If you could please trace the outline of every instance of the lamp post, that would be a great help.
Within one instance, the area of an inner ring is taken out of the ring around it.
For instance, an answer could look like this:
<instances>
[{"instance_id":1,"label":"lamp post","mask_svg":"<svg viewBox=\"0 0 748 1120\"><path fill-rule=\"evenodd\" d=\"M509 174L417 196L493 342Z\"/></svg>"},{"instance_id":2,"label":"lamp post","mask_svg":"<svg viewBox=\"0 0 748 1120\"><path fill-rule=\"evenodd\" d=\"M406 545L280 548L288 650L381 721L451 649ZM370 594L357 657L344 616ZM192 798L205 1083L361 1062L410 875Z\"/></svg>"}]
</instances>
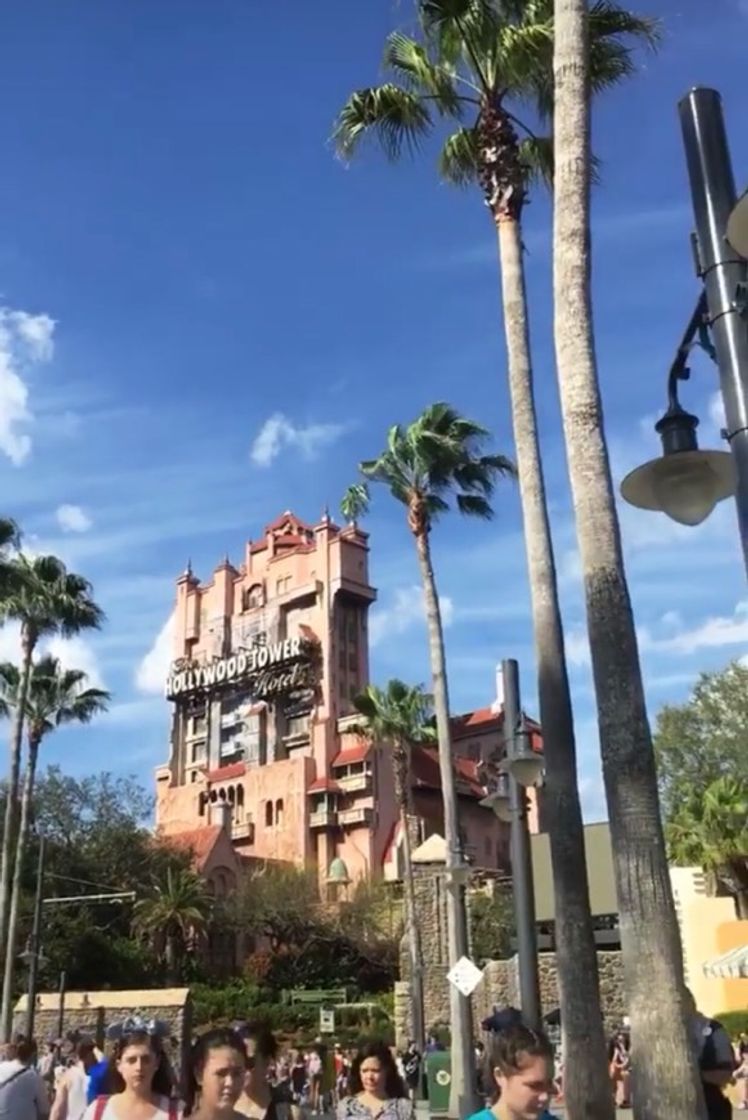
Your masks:
<instances>
[{"instance_id":1,"label":"lamp post","mask_svg":"<svg viewBox=\"0 0 748 1120\"><path fill-rule=\"evenodd\" d=\"M540 1029L542 1016L539 986L538 956L535 914L533 874L528 821L528 800L525 788L539 783L543 767L542 757L531 749L520 703L518 666L515 659L502 661L505 757L496 780L494 791L482 803L493 810L498 819L510 823L510 856L517 942L520 1000L524 1021L533 1029Z\"/></svg>"},{"instance_id":2,"label":"lamp post","mask_svg":"<svg viewBox=\"0 0 748 1120\"><path fill-rule=\"evenodd\" d=\"M698 273L703 283L703 293L682 340L668 381L669 409L655 427L663 442L663 456L636 469L624 479L621 489L624 499L640 508L661 510L683 524L700 524L719 501L735 493L745 565L748 570L748 329L746 293L748 270L748 195L737 201L720 96L714 89L694 88L678 104L696 228L694 243ZM677 396L677 381L688 379L687 356L698 334L704 346L707 332L712 336L709 348L718 365L727 426L725 433L730 449L730 463L725 452L699 451L696 439L697 418L681 408Z\"/></svg>"},{"instance_id":3,"label":"lamp post","mask_svg":"<svg viewBox=\"0 0 748 1120\"><path fill-rule=\"evenodd\" d=\"M40 835L32 928L27 949L20 956L28 965L28 977L26 1023L25 1031L27 1039L32 1040L34 1032L37 988L38 968L42 960L41 947L41 926L45 853L45 837Z\"/></svg>"}]
</instances>

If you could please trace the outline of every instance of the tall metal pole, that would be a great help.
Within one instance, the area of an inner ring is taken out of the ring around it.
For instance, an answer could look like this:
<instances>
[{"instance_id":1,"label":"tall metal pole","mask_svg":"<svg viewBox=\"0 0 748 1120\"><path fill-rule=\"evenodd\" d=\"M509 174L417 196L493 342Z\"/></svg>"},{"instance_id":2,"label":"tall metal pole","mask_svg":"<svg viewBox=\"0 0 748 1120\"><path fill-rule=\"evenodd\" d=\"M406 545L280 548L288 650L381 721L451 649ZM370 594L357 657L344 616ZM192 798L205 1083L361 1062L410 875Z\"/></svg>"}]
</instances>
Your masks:
<instances>
[{"instance_id":1,"label":"tall metal pole","mask_svg":"<svg viewBox=\"0 0 748 1120\"><path fill-rule=\"evenodd\" d=\"M541 1009L532 863L527 808L527 793L509 771L511 816L510 849L515 917L517 935L520 1000L523 1018L527 1025L537 1030L541 1027ZM508 659L502 662L505 740L508 760L515 755L517 748L517 737L521 727L522 712L520 699L518 665L516 660Z\"/></svg>"},{"instance_id":2,"label":"tall metal pole","mask_svg":"<svg viewBox=\"0 0 748 1120\"><path fill-rule=\"evenodd\" d=\"M716 90L698 87L691 90L678 104L691 191L696 230L699 269L705 286L709 318L718 363L729 445L734 458L737 477L736 503L745 564L748 571L748 324L745 286L748 279L748 265L732 248L726 238L727 221L736 202L736 192L720 96Z\"/></svg>"},{"instance_id":3,"label":"tall metal pole","mask_svg":"<svg viewBox=\"0 0 748 1120\"><path fill-rule=\"evenodd\" d=\"M26 1036L29 1040L33 1038L35 1018L38 970L41 947L41 926L45 849L45 837L40 835L33 921L30 942L30 954L28 984L26 1023Z\"/></svg>"},{"instance_id":4,"label":"tall metal pole","mask_svg":"<svg viewBox=\"0 0 748 1120\"><path fill-rule=\"evenodd\" d=\"M65 1002L66 988L66 973L64 970L59 973L59 982L58 1023L57 1038L61 1040L64 1036Z\"/></svg>"}]
</instances>

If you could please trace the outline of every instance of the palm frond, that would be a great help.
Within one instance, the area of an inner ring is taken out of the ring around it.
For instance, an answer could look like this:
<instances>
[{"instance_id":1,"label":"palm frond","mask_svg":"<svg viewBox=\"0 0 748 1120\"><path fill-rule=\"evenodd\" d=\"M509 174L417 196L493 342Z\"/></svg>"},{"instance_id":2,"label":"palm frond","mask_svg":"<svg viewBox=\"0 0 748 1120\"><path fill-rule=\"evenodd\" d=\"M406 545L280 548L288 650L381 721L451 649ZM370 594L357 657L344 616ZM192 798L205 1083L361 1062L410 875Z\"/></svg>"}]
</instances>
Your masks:
<instances>
[{"instance_id":1,"label":"palm frond","mask_svg":"<svg viewBox=\"0 0 748 1120\"><path fill-rule=\"evenodd\" d=\"M457 494L456 499L457 507L462 514L479 518L485 520L489 520L493 518L494 514L493 508L488 500L482 496L471 494Z\"/></svg>"},{"instance_id":2,"label":"palm frond","mask_svg":"<svg viewBox=\"0 0 748 1120\"><path fill-rule=\"evenodd\" d=\"M473 84L487 93L493 88L495 65L495 50L501 23L496 5L490 0L419 0L419 12L426 37L437 45L441 57L447 58L454 64L461 60L472 76Z\"/></svg>"},{"instance_id":3,"label":"palm frond","mask_svg":"<svg viewBox=\"0 0 748 1120\"><path fill-rule=\"evenodd\" d=\"M458 129L447 138L440 153L438 164L440 176L455 186L466 186L475 183L479 164L478 136L475 127Z\"/></svg>"},{"instance_id":4,"label":"palm frond","mask_svg":"<svg viewBox=\"0 0 748 1120\"><path fill-rule=\"evenodd\" d=\"M385 69L392 71L410 90L430 97L442 115L459 116L461 109L461 99L455 86L455 70L445 61L435 62L430 59L426 47L421 43L397 31L389 36L386 42L383 63Z\"/></svg>"},{"instance_id":5,"label":"palm frond","mask_svg":"<svg viewBox=\"0 0 748 1120\"><path fill-rule=\"evenodd\" d=\"M642 45L656 50L662 40L662 24L656 19L638 16L608 0L597 0L589 8L589 26L590 42L604 38L608 39L621 36L628 36L638 41Z\"/></svg>"},{"instance_id":6,"label":"palm frond","mask_svg":"<svg viewBox=\"0 0 748 1120\"><path fill-rule=\"evenodd\" d=\"M353 155L362 141L368 136L375 138L387 158L392 161L398 159L404 147L411 151L416 149L421 138L429 132L432 126L432 120L428 109L419 95L392 83L387 83L382 86L359 90L352 94L340 112L333 129L332 139L340 156L347 159Z\"/></svg>"},{"instance_id":7,"label":"palm frond","mask_svg":"<svg viewBox=\"0 0 748 1120\"><path fill-rule=\"evenodd\" d=\"M553 156L553 138L549 136L537 137L524 137L519 146L520 160L525 171L526 181L530 184L537 182L551 188L553 184L554 169Z\"/></svg>"},{"instance_id":8,"label":"palm frond","mask_svg":"<svg viewBox=\"0 0 748 1120\"><path fill-rule=\"evenodd\" d=\"M354 523L368 512L370 501L369 489L366 483L355 483L348 487L340 503L341 514L349 523Z\"/></svg>"}]
</instances>

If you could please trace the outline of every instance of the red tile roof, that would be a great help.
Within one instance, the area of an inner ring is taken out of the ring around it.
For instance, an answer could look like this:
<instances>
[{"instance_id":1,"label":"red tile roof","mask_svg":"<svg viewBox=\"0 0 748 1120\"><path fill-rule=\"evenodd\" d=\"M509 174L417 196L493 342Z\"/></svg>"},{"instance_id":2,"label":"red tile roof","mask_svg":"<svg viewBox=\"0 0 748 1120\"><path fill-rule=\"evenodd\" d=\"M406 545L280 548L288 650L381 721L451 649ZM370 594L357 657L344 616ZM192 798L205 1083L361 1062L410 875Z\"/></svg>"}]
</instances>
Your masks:
<instances>
[{"instance_id":1,"label":"red tile roof","mask_svg":"<svg viewBox=\"0 0 748 1120\"><path fill-rule=\"evenodd\" d=\"M368 755L372 745L364 740L354 745L348 746L338 753L332 761L332 768L364 761Z\"/></svg>"},{"instance_id":2,"label":"red tile roof","mask_svg":"<svg viewBox=\"0 0 748 1120\"><path fill-rule=\"evenodd\" d=\"M503 711L496 713L491 707L487 707L452 717L450 721L453 739L490 730L499 730L503 723Z\"/></svg>"},{"instance_id":3,"label":"red tile roof","mask_svg":"<svg viewBox=\"0 0 748 1120\"><path fill-rule=\"evenodd\" d=\"M208 782L215 782L225 780L233 779L244 776L246 772L246 765L242 762L238 762L207 771L205 777Z\"/></svg>"},{"instance_id":4,"label":"red tile roof","mask_svg":"<svg viewBox=\"0 0 748 1120\"><path fill-rule=\"evenodd\" d=\"M411 764L414 787L441 789L441 778L437 748L433 747L418 746L412 749ZM454 755L453 762L457 780L458 792L467 793L471 796L481 799L485 794L484 788L477 778L477 762Z\"/></svg>"},{"instance_id":5,"label":"red tile roof","mask_svg":"<svg viewBox=\"0 0 748 1120\"><path fill-rule=\"evenodd\" d=\"M198 828L171 835L165 837L165 841L181 849L187 849L192 851L196 868L200 871L205 864L217 841L222 830L221 825L206 825Z\"/></svg>"},{"instance_id":6,"label":"red tile roof","mask_svg":"<svg viewBox=\"0 0 748 1120\"><path fill-rule=\"evenodd\" d=\"M343 792L339 784L332 779L323 776L316 779L311 783L307 789L307 793L329 792L339 794Z\"/></svg>"}]
</instances>

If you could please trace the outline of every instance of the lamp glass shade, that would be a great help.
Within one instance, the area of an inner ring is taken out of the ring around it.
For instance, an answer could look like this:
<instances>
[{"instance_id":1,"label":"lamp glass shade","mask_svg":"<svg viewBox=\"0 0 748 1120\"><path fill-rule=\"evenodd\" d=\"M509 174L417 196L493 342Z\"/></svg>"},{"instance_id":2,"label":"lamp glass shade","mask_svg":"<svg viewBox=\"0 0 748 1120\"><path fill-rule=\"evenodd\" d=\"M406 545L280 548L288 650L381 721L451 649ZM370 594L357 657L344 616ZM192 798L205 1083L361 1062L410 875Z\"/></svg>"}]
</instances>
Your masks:
<instances>
[{"instance_id":1,"label":"lamp glass shade","mask_svg":"<svg viewBox=\"0 0 748 1120\"><path fill-rule=\"evenodd\" d=\"M504 823L509 823L512 818L512 814L511 805L508 793L499 790L486 796L480 803L483 807L491 809L497 818Z\"/></svg>"},{"instance_id":2,"label":"lamp glass shade","mask_svg":"<svg viewBox=\"0 0 748 1120\"><path fill-rule=\"evenodd\" d=\"M508 767L512 775L518 784L523 787L529 787L537 785L540 781L544 770L544 760L542 754L527 750L508 760Z\"/></svg>"},{"instance_id":3,"label":"lamp glass shade","mask_svg":"<svg viewBox=\"0 0 748 1120\"><path fill-rule=\"evenodd\" d=\"M334 885L348 885L350 882L350 878L346 864L343 859L339 857L335 857L329 866L327 878L327 883Z\"/></svg>"},{"instance_id":4,"label":"lamp glass shade","mask_svg":"<svg viewBox=\"0 0 748 1120\"><path fill-rule=\"evenodd\" d=\"M711 512L717 503L735 493L736 481L734 462L730 452L697 449L671 453L650 461L632 471L621 483L621 494L627 502L635 507L663 512L673 520L687 526L699 525Z\"/></svg>"},{"instance_id":5,"label":"lamp glass shade","mask_svg":"<svg viewBox=\"0 0 748 1120\"><path fill-rule=\"evenodd\" d=\"M726 232L729 243L741 256L748 259L748 191L738 201L732 211L728 220Z\"/></svg>"}]
</instances>

